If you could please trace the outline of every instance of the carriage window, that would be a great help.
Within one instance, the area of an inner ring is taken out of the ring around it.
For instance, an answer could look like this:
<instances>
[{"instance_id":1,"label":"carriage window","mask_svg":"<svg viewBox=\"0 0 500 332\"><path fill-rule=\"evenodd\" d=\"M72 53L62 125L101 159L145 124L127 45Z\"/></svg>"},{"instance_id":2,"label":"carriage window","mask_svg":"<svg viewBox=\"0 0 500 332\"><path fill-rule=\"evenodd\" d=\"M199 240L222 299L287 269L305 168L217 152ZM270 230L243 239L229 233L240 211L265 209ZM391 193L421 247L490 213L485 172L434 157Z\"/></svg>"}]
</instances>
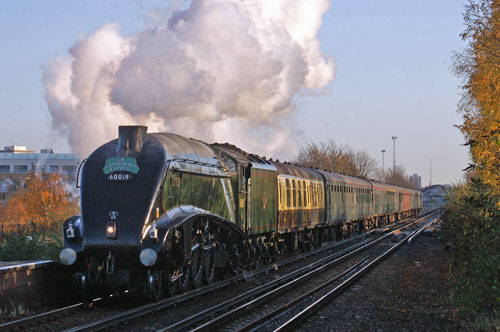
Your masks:
<instances>
[{"instance_id":1,"label":"carriage window","mask_svg":"<svg viewBox=\"0 0 500 332\"><path fill-rule=\"evenodd\" d=\"M296 193L297 195L296 188L296 181L294 180L292 180L292 198L293 202L292 206L295 207L297 206L297 202Z\"/></svg>"},{"instance_id":2,"label":"carriage window","mask_svg":"<svg viewBox=\"0 0 500 332\"><path fill-rule=\"evenodd\" d=\"M302 181L298 180L297 183L297 193L298 207L302 207Z\"/></svg>"},{"instance_id":3,"label":"carriage window","mask_svg":"<svg viewBox=\"0 0 500 332\"><path fill-rule=\"evenodd\" d=\"M318 207L320 206L323 200L322 197L323 197L322 194L323 194L319 185L317 184L316 183L318 195L317 197L318 197L317 203Z\"/></svg>"},{"instance_id":4,"label":"carriage window","mask_svg":"<svg viewBox=\"0 0 500 332\"><path fill-rule=\"evenodd\" d=\"M318 184L318 189L321 194L320 204L324 206L325 204L324 200L325 200L324 192L323 188L324 187Z\"/></svg>"},{"instance_id":5,"label":"carriage window","mask_svg":"<svg viewBox=\"0 0 500 332\"><path fill-rule=\"evenodd\" d=\"M286 179L286 193L287 207L290 208L291 206L291 193L290 180L288 179Z\"/></svg>"},{"instance_id":6,"label":"carriage window","mask_svg":"<svg viewBox=\"0 0 500 332\"><path fill-rule=\"evenodd\" d=\"M317 184L314 184L315 192L315 202L314 202L316 209L319 205L319 194L320 194L318 190Z\"/></svg>"},{"instance_id":7,"label":"carriage window","mask_svg":"<svg viewBox=\"0 0 500 332\"><path fill-rule=\"evenodd\" d=\"M315 184L317 193L317 201L316 203L318 208L321 203L321 194L322 194L321 192L318 184Z\"/></svg>"},{"instance_id":8,"label":"carriage window","mask_svg":"<svg viewBox=\"0 0 500 332\"><path fill-rule=\"evenodd\" d=\"M306 187L307 182L305 181L303 181L302 184L302 192L304 199L304 207L307 207L307 185Z\"/></svg>"},{"instance_id":9,"label":"carriage window","mask_svg":"<svg viewBox=\"0 0 500 332\"><path fill-rule=\"evenodd\" d=\"M326 196L327 196L326 198L329 203L331 195L329 188L330 187L326 187L327 191L326 189Z\"/></svg>"},{"instance_id":10,"label":"carriage window","mask_svg":"<svg viewBox=\"0 0 500 332\"><path fill-rule=\"evenodd\" d=\"M315 196L316 196L314 184L311 184L311 203L313 208L315 208Z\"/></svg>"},{"instance_id":11,"label":"carriage window","mask_svg":"<svg viewBox=\"0 0 500 332\"><path fill-rule=\"evenodd\" d=\"M282 188L283 184L281 180L280 179L278 183L279 193L279 202L282 207L283 205L283 195Z\"/></svg>"},{"instance_id":12,"label":"carriage window","mask_svg":"<svg viewBox=\"0 0 500 332\"><path fill-rule=\"evenodd\" d=\"M240 168L240 175L239 173L240 178L239 183L240 181L240 188L241 190L245 190L246 179L245 178L245 168L246 167L242 166Z\"/></svg>"}]
</instances>

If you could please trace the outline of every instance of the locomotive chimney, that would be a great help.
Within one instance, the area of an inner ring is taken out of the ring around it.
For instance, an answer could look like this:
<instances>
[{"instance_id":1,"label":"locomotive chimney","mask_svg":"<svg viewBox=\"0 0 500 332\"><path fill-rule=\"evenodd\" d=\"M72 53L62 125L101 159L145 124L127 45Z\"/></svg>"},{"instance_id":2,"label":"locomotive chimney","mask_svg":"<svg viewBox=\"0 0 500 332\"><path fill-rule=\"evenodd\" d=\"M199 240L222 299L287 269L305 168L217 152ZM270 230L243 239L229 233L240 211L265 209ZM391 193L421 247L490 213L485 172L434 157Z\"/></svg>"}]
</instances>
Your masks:
<instances>
[{"instance_id":1,"label":"locomotive chimney","mask_svg":"<svg viewBox=\"0 0 500 332\"><path fill-rule=\"evenodd\" d=\"M119 132L117 152L120 154L128 155L129 154L138 154L141 152L142 146L146 137L147 131L147 126L119 126Z\"/></svg>"}]
</instances>

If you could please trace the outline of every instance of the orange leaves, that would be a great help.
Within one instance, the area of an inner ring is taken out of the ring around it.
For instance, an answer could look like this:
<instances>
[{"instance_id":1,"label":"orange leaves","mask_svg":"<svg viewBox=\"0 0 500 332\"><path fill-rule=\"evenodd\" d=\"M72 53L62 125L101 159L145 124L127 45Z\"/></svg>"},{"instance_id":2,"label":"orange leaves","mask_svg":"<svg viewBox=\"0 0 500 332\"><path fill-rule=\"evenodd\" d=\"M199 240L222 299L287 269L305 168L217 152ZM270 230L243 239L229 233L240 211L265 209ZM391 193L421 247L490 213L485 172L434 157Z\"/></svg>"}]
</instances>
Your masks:
<instances>
[{"instance_id":1,"label":"orange leaves","mask_svg":"<svg viewBox=\"0 0 500 332\"><path fill-rule=\"evenodd\" d=\"M492 185L495 190L500 194L500 135L499 131L500 125L500 10L497 1L481 0L470 0L464 16L466 30L463 34L465 40L469 42L468 48L455 58L455 72L464 78L464 99L467 105L462 108L464 123L459 127L466 139L474 142L471 146L471 155L476 167L477 172L484 182Z\"/></svg>"},{"instance_id":2,"label":"orange leaves","mask_svg":"<svg viewBox=\"0 0 500 332\"><path fill-rule=\"evenodd\" d=\"M12 197L5 207L0 208L0 222L8 225L33 223L37 225L42 225L46 227L59 227L64 220L69 217L78 213L79 209L78 204L64 189L64 184L61 175L56 174L30 175L25 179L25 188Z\"/></svg>"}]
</instances>

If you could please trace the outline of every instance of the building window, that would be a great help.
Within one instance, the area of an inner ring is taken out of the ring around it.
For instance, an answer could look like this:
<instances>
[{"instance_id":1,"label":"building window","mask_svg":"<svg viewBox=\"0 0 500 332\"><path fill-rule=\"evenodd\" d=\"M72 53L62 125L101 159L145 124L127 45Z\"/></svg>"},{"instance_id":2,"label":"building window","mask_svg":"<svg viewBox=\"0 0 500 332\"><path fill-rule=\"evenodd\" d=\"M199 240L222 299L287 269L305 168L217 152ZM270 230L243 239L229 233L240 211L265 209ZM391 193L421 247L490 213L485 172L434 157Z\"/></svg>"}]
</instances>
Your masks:
<instances>
[{"instance_id":1,"label":"building window","mask_svg":"<svg viewBox=\"0 0 500 332\"><path fill-rule=\"evenodd\" d=\"M0 202L6 201L6 193L2 192L0 194Z\"/></svg>"},{"instance_id":2,"label":"building window","mask_svg":"<svg viewBox=\"0 0 500 332\"><path fill-rule=\"evenodd\" d=\"M8 165L0 165L0 173L9 173L10 171L10 166Z\"/></svg>"},{"instance_id":3,"label":"building window","mask_svg":"<svg viewBox=\"0 0 500 332\"><path fill-rule=\"evenodd\" d=\"M15 165L14 168L14 172L17 173L26 173L28 169L28 166L26 165Z\"/></svg>"},{"instance_id":4,"label":"building window","mask_svg":"<svg viewBox=\"0 0 500 332\"><path fill-rule=\"evenodd\" d=\"M57 165L51 165L49 166L50 172L51 173L57 173L59 170L59 166Z\"/></svg>"},{"instance_id":5,"label":"building window","mask_svg":"<svg viewBox=\"0 0 500 332\"><path fill-rule=\"evenodd\" d=\"M8 183L5 181L1 179L0 180L0 192L8 192Z\"/></svg>"},{"instance_id":6,"label":"building window","mask_svg":"<svg viewBox=\"0 0 500 332\"><path fill-rule=\"evenodd\" d=\"M76 166L63 166L63 172L66 173L76 173Z\"/></svg>"},{"instance_id":7,"label":"building window","mask_svg":"<svg viewBox=\"0 0 500 332\"><path fill-rule=\"evenodd\" d=\"M44 165L33 165L33 167L32 168L35 173L45 173L46 166Z\"/></svg>"}]
</instances>

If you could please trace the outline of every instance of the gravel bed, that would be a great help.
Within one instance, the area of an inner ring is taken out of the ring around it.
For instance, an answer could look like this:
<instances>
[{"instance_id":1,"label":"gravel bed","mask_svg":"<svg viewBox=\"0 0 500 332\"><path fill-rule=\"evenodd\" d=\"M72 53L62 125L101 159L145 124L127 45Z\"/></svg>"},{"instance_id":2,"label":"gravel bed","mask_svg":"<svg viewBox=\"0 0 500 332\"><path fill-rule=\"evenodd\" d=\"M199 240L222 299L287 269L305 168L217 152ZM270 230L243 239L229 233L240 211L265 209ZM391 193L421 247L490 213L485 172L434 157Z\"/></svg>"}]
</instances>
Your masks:
<instances>
[{"instance_id":1,"label":"gravel bed","mask_svg":"<svg viewBox=\"0 0 500 332\"><path fill-rule=\"evenodd\" d=\"M355 285L307 320L297 331L382 331L386 332L397 331L465 331L465 324L457 315L450 301L448 289L450 256L441 240L435 236L421 236L413 240L412 245L405 245L394 254L365 276Z\"/></svg>"},{"instance_id":2,"label":"gravel bed","mask_svg":"<svg viewBox=\"0 0 500 332\"><path fill-rule=\"evenodd\" d=\"M237 283L218 291L201 296L157 313L141 318L135 320L110 329L108 331L130 331L135 332L154 331L167 326L217 304L233 298L238 295L270 281L278 278L299 268L307 265L324 257L334 251L326 251L279 268L278 270L271 271L266 274L253 277L252 279Z\"/></svg>"},{"instance_id":3,"label":"gravel bed","mask_svg":"<svg viewBox=\"0 0 500 332\"><path fill-rule=\"evenodd\" d=\"M246 325L248 322L261 316L265 313L269 312L297 298L327 281L331 280L363 259L368 256L373 258L383 253L387 248L387 241L376 245L357 255L335 266L325 270L321 273L294 287L281 294L275 295L264 304L255 309L256 313L252 312L242 314L233 322L223 329L225 331L236 330ZM278 321L285 322L284 317L291 317L306 307L307 303L312 302L324 295L328 291L347 278L344 277L332 285L316 293L293 308L284 315L280 316L276 321L260 329L265 331L272 330L280 325Z\"/></svg>"},{"instance_id":4,"label":"gravel bed","mask_svg":"<svg viewBox=\"0 0 500 332\"><path fill-rule=\"evenodd\" d=\"M333 252L332 250L328 250L271 271L266 274L255 276L248 280L231 285L221 290L210 293L160 311L109 329L111 331L154 331L159 328L175 322L218 303L229 299L248 290L277 278L294 270L307 265ZM107 303L99 304L94 309L82 310L74 313L67 317L62 317L52 322L31 327L26 331L42 331L46 332L53 331L59 331L100 319L119 313L140 305L145 303L132 296L117 297L116 299Z\"/></svg>"},{"instance_id":5,"label":"gravel bed","mask_svg":"<svg viewBox=\"0 0 500 332\"><path fill-rule=\"evenodd\" d=\"M355 286L309 320L300 330L347 331L434 331L438 328L444 331L460 331L461 325L454 316L453 310L449 309L447 285L448 256L444 250L444 246L437 238L421 237L413 241L411 246L406 245L366 276ZM235 296L324 257L328 253L321 253L312 257L304 259L273 271L233 285L175 306L109 329L109 331L154 331ZM48 326L38 326L30 331L58 331L109 316L141 304L129 296L90 310L80 312L52 323ZM363 254L344 264L351 264L367 254ZM295 313L291 311L282 317L291 316ZM271 330L271 326L266 326L260 330Z\"/></svg>"}]
</instances>

